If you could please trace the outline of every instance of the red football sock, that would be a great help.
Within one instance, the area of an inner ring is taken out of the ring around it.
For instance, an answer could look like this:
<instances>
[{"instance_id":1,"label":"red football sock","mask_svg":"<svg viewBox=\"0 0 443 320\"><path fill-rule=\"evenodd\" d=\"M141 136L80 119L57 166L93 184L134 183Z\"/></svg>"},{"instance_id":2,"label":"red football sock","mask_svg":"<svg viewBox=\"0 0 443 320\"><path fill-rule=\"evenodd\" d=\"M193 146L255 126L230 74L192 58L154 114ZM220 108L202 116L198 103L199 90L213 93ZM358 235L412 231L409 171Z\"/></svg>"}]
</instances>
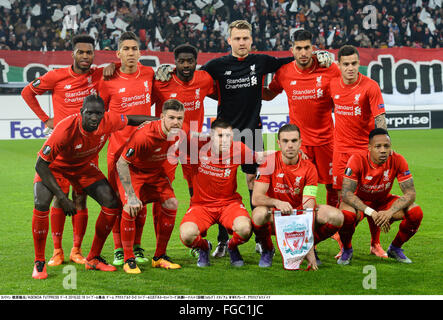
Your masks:
<instances>
[{"instance_id":1,"label":"red football sock","mask_svg":"<svg viewBox=\"0 0 443 320\"><path fill-rule=\"evenodd\" d=\"M339 230L340 239L341 239L344 249L348 249L352 248L352 237L355 231L356 226L357 222L357 217L356 213L346 210L341 210L344 216L344 221L342 226Z\"/></svg>"},{"instance_id":2,"label":"red football sock","mask_svg":"<svg viewBox=\"0 0 443 320\"><path fill-rule=\"evenodd\" d=\"M333 188L332 185L326 185L326 199L327 205L329 205L337 208L339 203L338 198L338 190Z\"/></svg>"},{"instance_id":3,"label":"red football sock","mask_svg":"<svg viewBox=\"0 0 443 320\"><path fill-rule=\"evenodd\" d=\"M317 244L322 241L326 239L331 237L333 235L341 228L340 226L336 226L328 223L324 223L326 224L321 225L315 230L314 235L314 244Z\"/></svg>"},{"instance_id":4,"label":"red football sock","mask_svg":"<svg viewBox=\"0 0 443 320\"><path fill-rule=\"evenodd\" d=\"M143 231L146 219L147 213L147 211L146 206L142 206L144 207L138 212L135 222L135 234L134 245L140 245Z\"/></svg>"},{"instance_id":5,"label":"red football sock","mask_svg":"<svg viewBox=\"0 0 443 320\"><path fill-rule=\"evenodd\" d=\"M87 260L91 260L95 257L100 255L104 244L106 240L114 225L116 217L120 214L120 209L114 209L102 207L96 222L95 227L95 232L93 240L91 249L87 257Z\"/></svg>"},{"instance_id":6,"label":"red football sock","mask_svg":"<svg viewBox=\"0 0 443 320\"><path fill-rule=\"evenodd\" d=\"M64 228L65 221L66 217L62 208L51 207L50 212L51 228L51 232L54 245L54 249L58 249L62 248L62 240Z\"/></svg>"},{"instance_id":7,"label":"red football sock","mask_svg":"<svg viewBox=\"0 0 443 320\"><path fill-rule=\"evenodd\" d=\"M131 217L128 212L123 209L121 219L121 224L120 228L121 240L124 252L124 260L132 258L136 258L133 251L133 247L135 235L135 217Z\"/></svg>"},{"instance_id":8,"label":"red football sock","mask_svg":"<svg viewBox=\"0 0 443 320\"><path fill-rule=\"evenodd\" d=\"M155 234L156 238L158 234L158 223L159 217L161 214L161 203L159 202L154 202L152 205L153 222Z\"/></svg>"},{"instance_id":9,"label":"red football sock","mask_svg":"<svg viewBox=\"0 0 443 320\"><path fill-rule=\"evenodd\" d=\"M377 244L380 244L380 235L381 231L379 227L375 224L374 219L368 216L367 215L367 219L371 235L371 246L373 246Z\"/></svg>"},{"instance_id":10,"label":"red football sock","mask_svg":"<svg viewBox=\"0 0 443 320\"><path fill-rule=\"evenodd\" d=\"M229 241L228 244L228 248L231 250L235 249L237 246L242 244L246 242L249 239L245 239L243 238L235 232L233 232L233 236L232 237Z\"/></svg>"},{"instance_id":11,"label":"red football sock","mask_svg":"<svg viewBox=\"0 0 443 320\"><path fill-rule=\"evenodd\" d=\"M113 232L114 250L115 249L123 248L121 240L120 228L121 220L121 215L119 215L116 219L112 232Z\"/></svg>"},{"instance_id":12,"label":"red football sock","mask_svg":"<svg viewBox=\"0 0 443 320\"><path fill-rule=\"evenodd\" d=\"M166 249L173 230L175 224L176 214L177 210L171 210L161 207L161 213L158 218L158 222L157 229L158 227L157 237L156 250L154 256L159 257L166 254Z\"/></svg>"},{"instance_id":13,"label":"red football sock","mask_svg":"<svg viewBox=\"0 0 443 320\"><path fill-rule=\"evenodd\" d=\"M274 249L274 247L271 236L272 232L272 226L270 222L266 223L263 225L259 226L252 222L257 242L261 243L263 249L268 250L270 251Z\"/></svg>"},{"instance_id":14,"label":"red football sock","mask_svg":"<svg viewBox=\"0 0 443 320\"><path fill-rule=\"evenodd\" d=\"M399 248L413 236L417 231L421 223L423 216L423 212L420 206L416 206L406 212L405 217L400 224L398 233L392 243L394 246Z\"/></svg>"},{"instance_id":15,"label":"red football sock","mask_svg":"<svg viewBox=\"0 0 443 320\"><path fill-rule=\"evenodd\" d=\"M49 211L40 211L34 208L33 212L32 223L32 230L34 243L35 255L35 261L39 260L40 261L45 261L45 250L46 242L49 226Z\"/></svg>"},{"instance_id":16,"label":"red football sock","mask_svg":"<svg viewBox=\"0 0 443 320\"><path fill-rule=\"evenodd\" d=\"M76 214L72 217L73 229L73 233L74 241L73 246L76 247L81 247L82 242L86 231L88 219L88 209L84 209L82 210L77 210L77 214Z\"/></svg>"},{"instance_id":17,"label":"red football sock","mask_svg":"<svg viewBox=\"0 0 443 320\"><path fill-rule=\"evenodd\" d=\"M205 251L209 250L209 245L207 240L201 237L201 235L198 235L195 239L191 245L186 245L184 241L180 238L183 244L188 247L191 248L197 248L202 250Z\"/></svg>"}]
</instances>

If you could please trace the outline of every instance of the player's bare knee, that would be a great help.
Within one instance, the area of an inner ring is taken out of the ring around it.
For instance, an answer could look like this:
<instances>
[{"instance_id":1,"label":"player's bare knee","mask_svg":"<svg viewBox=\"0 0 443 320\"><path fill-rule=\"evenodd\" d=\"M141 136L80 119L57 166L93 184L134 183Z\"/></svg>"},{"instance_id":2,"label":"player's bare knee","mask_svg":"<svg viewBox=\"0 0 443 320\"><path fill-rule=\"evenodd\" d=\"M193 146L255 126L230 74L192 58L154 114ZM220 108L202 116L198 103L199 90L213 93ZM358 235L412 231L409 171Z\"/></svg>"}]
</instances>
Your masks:
<instances>
[{"instance_id":1,"label":"player's bare knee","mask_svg":"<svg viewBox=\"0 0 443 320\"><path fill-rule=\"evenodd\" d=\"M72 193L72 198L75 204L77 210L83 210L87 208L87 194L85 193L80 193L80 194L74 191Z\"/></svg>"},{"instance_id":2,"label":"player's bare knee","mask_svg":"<svg viewBox=\"0 0 443 320\"><path fill-rule=\"evenodd\" d=\"M178 202L176 198L170 198L163 202L162 205L165 209L172 210L177 210L178 208Z\"/></svg>"},{"instance_id":3,"label":"player's bare knee","mask_svg":"<svg viewBox=\"0 0 443 320\"><path fill-rule=\"evenodd\" d=\"M335 226L342 226L344 221L344 217L342 212L338 209L328 205L321 205L317 214L317 222L321 224L329 223Z\"/></svg>"},{"instance_id":4,"label":"player's bare knee","mask_svg":"<svg viewBox=\"0 0 443 320\"><path fill-rule=\"evenodd\" d=\"M234 220L233 227L233 231L234 231L241 237L248 240L252 233L252 226L251 221L249 218L245 217L238 217Z\"/></svg>"},{"instance_id":5,"label":"player's bare knee","mask_svg":"<svg viewBox=\"0 0 443 320\"><path fill-rule=\"evenodd\" d=\"M197 225L193 223L189 222L184 222L180 227L180 238L183 243L187 246L191 246L192 244L199 234L199 231Z\"/></svg>"},{"instance_id":6,"label":"player's bare knee","mask_svg":"<svg viewBox=\"0 0 443 320\"><path fill-rule=\"evenodd\" d=\"M255 225L262 225L270 221L270 214L267 207L261 206L257 206L252 212L252 220Z\"/></svg>"}]
</instances>

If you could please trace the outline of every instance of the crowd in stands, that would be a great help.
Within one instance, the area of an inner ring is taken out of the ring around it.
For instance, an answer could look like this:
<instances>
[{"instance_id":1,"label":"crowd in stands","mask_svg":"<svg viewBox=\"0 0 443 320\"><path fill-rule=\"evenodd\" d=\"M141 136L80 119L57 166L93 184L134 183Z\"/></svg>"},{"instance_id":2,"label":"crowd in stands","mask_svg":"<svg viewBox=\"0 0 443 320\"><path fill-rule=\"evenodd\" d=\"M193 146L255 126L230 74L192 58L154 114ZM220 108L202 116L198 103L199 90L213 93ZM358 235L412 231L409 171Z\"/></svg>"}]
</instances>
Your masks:
<instances>
[{"instance_id":1,"label":"crowd in stands","mask_svg":"<svg viewBox=\"0 0 443 320\"><path fill-rule=\"evenodd\" d=\"M252 23L254 49L258 51L285 50L290 49L290 34L298 28L306 28L314 34L314 41L318 48L335 49L346 43L361 47L383 48L403 46L425 48L441 48L443 43L442 0L318 0L314 1L302 0L146 0L107 1L101 0L58 1L46 0L0 0L0 49L11 50L35 50L40 51L71 50L70 38L75 34L82 33L91 34L97 41L96 50L116 50L118 38L122 31L133 31L141 37L141 49L156 51L171 51L178 45L186 42L195 46L202 52L227 52L229 47L226 41L229 22L239 19L244 19Z\"/></svg>"}]
</instances>

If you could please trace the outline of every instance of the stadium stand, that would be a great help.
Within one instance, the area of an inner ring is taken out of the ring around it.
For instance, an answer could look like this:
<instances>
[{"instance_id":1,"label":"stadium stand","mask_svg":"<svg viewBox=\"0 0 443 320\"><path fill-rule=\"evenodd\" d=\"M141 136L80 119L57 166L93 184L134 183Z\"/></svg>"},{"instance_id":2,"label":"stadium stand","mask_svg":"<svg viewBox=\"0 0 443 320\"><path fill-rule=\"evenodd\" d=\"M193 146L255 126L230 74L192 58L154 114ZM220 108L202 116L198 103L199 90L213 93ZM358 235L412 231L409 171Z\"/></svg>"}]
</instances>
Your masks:
<instances>
[{"instance_id":1,"label":"stadium stand","mask_svg":"<svg viewBox=\"0 0 443 320\"><path fill-rule=\"evenodd\" d=\"M193 1L171 0L129 0L123 1L81 0L74 6L72 1L26 0L0 0L0 49L49 51L54 50L70 50L70 39L73 34L84 33L90 34L97 39L97 50L115 50L118 38L123 30L136 32L139 36L144 50L159 51L170 51L179 44L187 42L197 47L200 52L225 52L229 50L226 41L227 27L230 22L237 19L247 19L253 26L254 49L258 51L287 50L290 46L290 35L296 28L306 28L315 34L314 42L319 48L336 49L346 43L360 47L381 48L396 47L441 48L443 43L443 29L441 0L351 0L347 1L331 0L310 1L306 0L197 0ZM375 6L376 10L376 26L365 30L363 21Z\"/></svg>"}]
</instances>

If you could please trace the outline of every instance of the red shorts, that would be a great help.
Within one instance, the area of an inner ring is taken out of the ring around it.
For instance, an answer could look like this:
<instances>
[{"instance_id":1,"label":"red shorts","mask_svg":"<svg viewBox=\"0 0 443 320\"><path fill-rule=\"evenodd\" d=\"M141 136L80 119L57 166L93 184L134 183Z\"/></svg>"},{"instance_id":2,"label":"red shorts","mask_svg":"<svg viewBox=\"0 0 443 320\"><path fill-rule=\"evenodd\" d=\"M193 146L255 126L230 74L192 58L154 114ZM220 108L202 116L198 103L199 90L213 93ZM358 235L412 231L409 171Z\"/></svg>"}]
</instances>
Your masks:
<instances>
[{"instance_id":1,"label":"red shorts","mask_svg":"<svg viewBox=\"0 0 443 320\"><path fill-rule=\"evenodd\" d=\"M192 205L188 210L182 219L181 224L188 222L192 222L196 224L202 236L206 236L206 232L213 224L220 223L227 229L228 233L232 234L233 223L236 218L240 216L244 216L250 219L249 214L242 202L233 202L225 206L217 207L212 207L196 205Z\"/></svg>"},{"instance_id":2,"label":"red shorts","mask_svg":"<svg viewBox=\"0 0 443 320\"><path fill-rule=\"evenodd\" d=\"M355 150L354 152L350 153L345 153L333 152L332 164L333 184L333 188L339 190L343 189L342 188L343 179L343 175L345 171L347 163L352 154L366 154L368 150Z\"/></svg>"},{"instance_id":3,"label":"red shorts","mask_svg":"<svg viewBox=\"0 0 443 320\"><path fill-rule=\"evenodd\" d=\"M319 146L302 146L301 149L309 158L309 159L315 166L317 170L318 176L318 183L323 184L332 184L333 179L332 178L332 169L333 147L333 142L327 144Z\"/></svg>"},{"instance_id":4,"label":"red shorts","mask_svg":"<svg viewBox=\"0 0 443 320\"><path fill-rule=\"evenodd\" d=\"M145 174L140 172L134 173L130 168L130 173L132 185L134 190L137 197L144 204L155 202L159 202L162 203L171 198L175 198L174 192L170 182L168 178L157 174ZM121 201L125 205L127 201L126 193L124 189L119 178L116 178L116 182L118 191Z\"/></svg>"},{"instance_id":5,"label":"red shorts","mask_svg":"<svg viewBox=\"0 0 443 320\"><path fill-rule=\"evenodd\" d=\"M389 194L386 198L382 200L372 201L363 201L365 204L366 205L373 209L377 211L383 211L388 210L397 199L400 198L398 195L395 195Z\"/></svg>"},{"instance_id":6,"label":"red shorts","mask_svg":"<svg viewBox=\"0 0 443 320\"><path fill-rule=\"evenodd\" d=\"M90 162L89 165L86 165L74 171L72 170L68 170L65 168L51 167L50 165L50 170L64 192L67 193L69 192L69 185L72 185L74 190L78 194L83 194L83 189L89 186L98 181L102 180L106 178L94 162ZM39 175L36 173L34 180L34 183L42 181Z\"/></svg>"}]
</instances>

